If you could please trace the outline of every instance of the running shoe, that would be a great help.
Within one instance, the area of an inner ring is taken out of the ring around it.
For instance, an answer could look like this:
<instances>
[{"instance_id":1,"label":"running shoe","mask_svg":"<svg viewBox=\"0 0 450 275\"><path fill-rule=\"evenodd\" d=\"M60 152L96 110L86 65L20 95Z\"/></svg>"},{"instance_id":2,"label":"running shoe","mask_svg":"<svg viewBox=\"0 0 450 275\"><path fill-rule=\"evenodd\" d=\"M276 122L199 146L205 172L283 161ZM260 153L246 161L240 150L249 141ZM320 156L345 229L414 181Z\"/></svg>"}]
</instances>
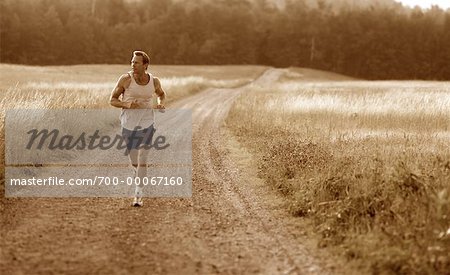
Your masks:
<instances>
[{"instance_id":1,"label":"running shoe","mask_svg":"<svg viewBox=\"0 0 450 275\"><path fill-rule=\"evenodd\" d=\"M134 197L134 199L132 205L134 207L139 207L143 206L143 201L141 197Z\"/></svg>"}]
</instances>

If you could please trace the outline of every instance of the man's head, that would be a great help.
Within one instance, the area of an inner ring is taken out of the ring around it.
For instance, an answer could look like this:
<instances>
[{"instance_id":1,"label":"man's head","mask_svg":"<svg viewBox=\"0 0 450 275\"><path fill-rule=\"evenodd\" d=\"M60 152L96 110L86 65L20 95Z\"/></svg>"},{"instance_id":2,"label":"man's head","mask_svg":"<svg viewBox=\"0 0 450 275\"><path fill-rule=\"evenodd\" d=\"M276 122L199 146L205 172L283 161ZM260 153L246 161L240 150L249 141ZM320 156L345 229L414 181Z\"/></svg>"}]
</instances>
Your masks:
<instances>
[{"instance_id":1,"label":"man's head","mask_svg":"<svg viewBox=\"0 0 450 275\"><path fill-rule=\"evenodd\" d=\"M131 62L132 67L135 72L139 72L147 70L148 65L150 60L149 61L149 57L145 52L141 51L135 51L134 50L133 55Z\"/></svg>"}]
</instances>

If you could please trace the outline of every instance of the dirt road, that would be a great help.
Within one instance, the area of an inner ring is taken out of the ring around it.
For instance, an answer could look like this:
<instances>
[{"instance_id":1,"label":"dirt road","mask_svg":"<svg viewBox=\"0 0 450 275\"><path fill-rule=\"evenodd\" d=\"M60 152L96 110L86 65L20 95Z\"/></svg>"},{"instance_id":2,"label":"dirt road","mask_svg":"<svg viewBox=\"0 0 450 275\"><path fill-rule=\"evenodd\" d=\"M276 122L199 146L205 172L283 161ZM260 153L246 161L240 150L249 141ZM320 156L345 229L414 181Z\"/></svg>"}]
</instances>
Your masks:
<instances>
[{"instance_id":1,"label":"dirt road","mask_svg":"<svg viewBox=\"0 0 450 275\"><path fill-rule=\"evenodd\" d=\"M228 133L221 125L231 105L242 89L210 89L174 104L173 108L191 108L193 112L193 197L188 199L147 198L143 208L130 208L131 198L33 198L10 198L2 200L0 274L86 273L190 274L197 273L246 274L251 273L274 274L317 274L332 273L325 262L316 258L316 252L312 250L297 221L286 214L281 201L256 178L251 158ZM270 69L252 84L268 85L279 77L281 70Z\"/></svg>"}]
</instances>

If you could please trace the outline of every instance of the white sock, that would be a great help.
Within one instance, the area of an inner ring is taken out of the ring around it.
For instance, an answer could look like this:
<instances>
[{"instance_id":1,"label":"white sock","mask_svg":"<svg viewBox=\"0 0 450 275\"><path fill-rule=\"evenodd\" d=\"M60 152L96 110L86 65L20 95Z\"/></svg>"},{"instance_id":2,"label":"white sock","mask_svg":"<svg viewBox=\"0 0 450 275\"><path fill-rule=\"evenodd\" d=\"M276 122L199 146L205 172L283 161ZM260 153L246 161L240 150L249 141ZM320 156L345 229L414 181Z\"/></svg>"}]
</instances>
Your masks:
<instances>
[{"instance_id":1,"label":"white sock","mask_svg":"<svg viewBox=\"0 0 450 275\"><path fill-rule=\"evenodd\" d=\"M136 186L135 191L135 196L138 197L142 197L143 193L142 187L138 186Z\"/></svg>"}]
</instances>

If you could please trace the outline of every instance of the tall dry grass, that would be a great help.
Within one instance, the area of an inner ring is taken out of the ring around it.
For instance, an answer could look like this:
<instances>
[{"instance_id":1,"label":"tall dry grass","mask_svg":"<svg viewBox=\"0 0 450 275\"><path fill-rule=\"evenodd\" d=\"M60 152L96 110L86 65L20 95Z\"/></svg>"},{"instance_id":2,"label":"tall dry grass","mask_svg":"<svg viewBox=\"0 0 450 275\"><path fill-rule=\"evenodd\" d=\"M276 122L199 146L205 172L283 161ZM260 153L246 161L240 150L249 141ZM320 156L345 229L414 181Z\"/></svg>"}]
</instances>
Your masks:
<instances>
[{"instance_id":1,"label":"tall dry grass","mask_svg":"<svg viewBox=\"0 0 450 275\"><path fill-rule=\"evenodd\" d=\"M320 237L320 246L343 252L353 262L369 268L374 274L446 274L450 268L450 84L435 82L371 82L361 81L317 82L311 83L293 80L292 74L271 87L251 87L239 97L229 113L227 124L239 138L243 145L249 148L259 160L259 176L283 194L289 203L289 210L293 215L311 218Z\"/></svg>"}]
</instances>

